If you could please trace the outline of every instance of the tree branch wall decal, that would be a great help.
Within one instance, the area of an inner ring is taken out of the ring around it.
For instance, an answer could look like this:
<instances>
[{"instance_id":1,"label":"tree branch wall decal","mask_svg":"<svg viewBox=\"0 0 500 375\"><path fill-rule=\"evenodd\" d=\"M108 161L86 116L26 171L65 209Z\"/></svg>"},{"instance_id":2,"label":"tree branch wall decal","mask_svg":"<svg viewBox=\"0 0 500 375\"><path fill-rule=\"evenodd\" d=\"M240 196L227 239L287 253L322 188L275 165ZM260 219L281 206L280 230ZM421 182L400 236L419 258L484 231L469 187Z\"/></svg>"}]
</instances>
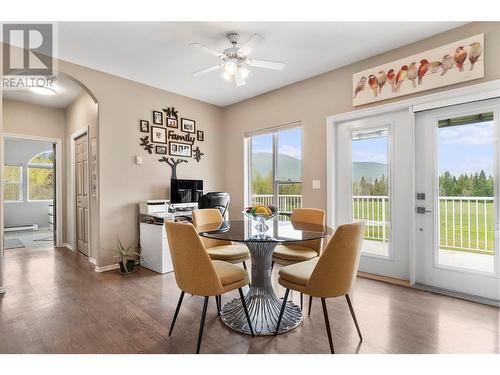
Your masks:
<instances>
[{"instance_id":1,"label":"tree branch wall decal","mask_svg":"<svg viewBox=\"0 0 500 375\"><path fill-rule=\"evenodd\" d=\"M184 159L178 159L163 157L159 159L160 162L164 162L171 166L172 170L172 174L171 179L177 179L177 175L176 170L177 172L177 167L179 164L184 162L187 163L188 161Z\"/></svg>"}]
</instances>

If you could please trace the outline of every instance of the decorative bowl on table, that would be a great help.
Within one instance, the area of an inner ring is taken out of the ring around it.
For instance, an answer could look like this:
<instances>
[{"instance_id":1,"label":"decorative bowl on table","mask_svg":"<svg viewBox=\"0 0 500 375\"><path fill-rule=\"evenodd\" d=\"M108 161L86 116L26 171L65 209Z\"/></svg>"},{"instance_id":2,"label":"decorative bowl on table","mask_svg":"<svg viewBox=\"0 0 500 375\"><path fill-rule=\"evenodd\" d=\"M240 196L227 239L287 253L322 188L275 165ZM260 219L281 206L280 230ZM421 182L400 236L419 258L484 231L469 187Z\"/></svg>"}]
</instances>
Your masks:
<instances>
[{"instance_id":1,"label":"decorative bowl on table","mask_svg":"<svg viewBox=\"0 0 500 375\"><path fill-rule=\"evenodd\" d=\"M259 234L265 233L269 228L266 224L266 221L272 219L278 215L279 215L276 205L253 205L245 208L242 212L246 217L250 219L258 222L255 227Z\"/></svg>"}]
</instances>

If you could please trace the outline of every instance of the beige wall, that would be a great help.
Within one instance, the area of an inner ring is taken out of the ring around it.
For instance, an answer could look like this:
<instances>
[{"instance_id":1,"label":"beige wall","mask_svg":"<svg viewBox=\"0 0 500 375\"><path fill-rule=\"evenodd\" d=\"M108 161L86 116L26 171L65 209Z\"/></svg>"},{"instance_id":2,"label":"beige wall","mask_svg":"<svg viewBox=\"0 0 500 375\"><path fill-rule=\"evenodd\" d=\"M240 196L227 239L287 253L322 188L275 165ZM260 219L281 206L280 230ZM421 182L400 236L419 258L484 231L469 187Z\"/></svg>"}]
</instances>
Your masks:
<instances>
[{"instance_id":1,"label":"beige wall","mask_svg":"<svg viewBox=\"0 0 500 375\"><path fill-rule=\"evenodd\" d=\"M88 136L89 142L93 139L97 140L98 132L98 105L88 94L84 92L69 105L65 111L65 134L64 151L66 163L64 167L66 178L64 186L64 208L63 218L65 227L64 230L64 242L76 249L75 234L75 215L74 208L75 202L73 173L71 160L72 158L72 147L73 141L72 136L83 129L88 129ZM98 225L99 221L98 202L97 197L90 196L89 201L91 234L90 243L90 257L96 259L99 253L97 250L99 229Z\"/></svg>"},{"instance_id":2,"label":"beige wall","mask_svg":"<svg viewBox=\"0 0 500 375\"><path fill-rule=\"evenodd\" d=\"M3 99L3 132L8 133L31 136L64 139L65 134L64 109L54 108L16 101Z\"/></svg>"},{"instance_id":3,"label":"beige wall","mask_svg":"<svg viewBox=\"0 0 500 375\"><path fill-rule=\"evenodd\" d=\"M226 190L231 194L232 200L231 215L238 215L244 204L244 174L243 170L244 156L244 133L302 120L303 132L302 168L303 176L303 206L326 209L327 192L326 187L326 117L354 110L352 106L352 74L388 62L480 33L485 33L485 78L463 84L440 89L427 91L416 96L500 78L500 22L494 23L472 23L418 42L356 63L244 101L224 108L226 172ZM313 190L311 182L316 179L321 180L321 190ZM379 105L390 101L385 101L373 105ZM400 99L407 99L412 96L405 96Z\"/></svg>"}]
</instances>

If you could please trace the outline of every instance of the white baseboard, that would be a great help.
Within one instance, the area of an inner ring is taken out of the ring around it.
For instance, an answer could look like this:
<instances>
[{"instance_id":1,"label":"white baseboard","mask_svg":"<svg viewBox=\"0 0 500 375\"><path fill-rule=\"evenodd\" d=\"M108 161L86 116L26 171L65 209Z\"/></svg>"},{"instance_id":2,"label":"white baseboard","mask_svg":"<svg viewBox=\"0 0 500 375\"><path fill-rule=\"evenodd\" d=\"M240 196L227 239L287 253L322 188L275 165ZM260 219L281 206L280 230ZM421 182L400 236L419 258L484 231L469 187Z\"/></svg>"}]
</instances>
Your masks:
<instances>
[{"instance_id":1,"label":"white baseboard","mask_svg":"<svg viewBox=\"0 0 500 375\"><path fill-rule=\"evenodd\" d=\"M72 251L74 251L74 249L70 244L66 243L62 243L60 246L60 247L64 247Z\"/></svg>"},{"instance_id":2,"label":"white baseboard","mask_svg":"<svg viewBox=\"0 0 500 375\"><path fill-rule=\"evenodd\" d=\"M5 287L1 286L3 287L0 287L0 294L4 294L6 291Z\"/></svg>"},{"instance_id":3,"label":"white baseboard","mask_svg":"<svg viewBox=\"0 0 500 375\"><path fill-rule=\"evenodd\" d=\"M118 263L110 265L107 266L99 267L96 266L95 268L95 272L99 273L119 269L120 267Z\"/></svg>"},{"instance_id":4,"label":"white baseboard","mask_svg":"<svg viewBox=\"0 0 500 375\"><path fill-rule=\"evenodd\" d=\"M120 268L120 266L118 263L110 265L101 267L95 267L95 272L102 273L100 272L105 272L115 270ZM140 263L138 260L137 260L135 263L136 266L141 264ZM92 259L95 265L95 261L92 257L91 260L92 263Z\"/></svg>"},{"instance_id":5,"label":"white baseboard","mask_svg":"<svg viewBox=\"0 0 500 375\"><path fill-rule=\"evenodd\" d=\"M89 258L89 262L93 264L94 265L96 265L96 260L94 258L90 257Z\"/></svg>"}]
</instances>

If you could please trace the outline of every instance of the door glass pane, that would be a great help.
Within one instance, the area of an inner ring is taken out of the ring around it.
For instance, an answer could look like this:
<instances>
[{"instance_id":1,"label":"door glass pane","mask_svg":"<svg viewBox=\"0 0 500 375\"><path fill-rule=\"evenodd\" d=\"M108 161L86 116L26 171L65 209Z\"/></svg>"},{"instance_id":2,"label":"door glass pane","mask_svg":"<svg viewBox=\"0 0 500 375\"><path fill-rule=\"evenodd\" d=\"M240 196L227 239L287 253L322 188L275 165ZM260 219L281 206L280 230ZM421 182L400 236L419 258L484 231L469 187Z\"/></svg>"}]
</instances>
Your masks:
<instances>
[{"instance_id":1,"label":"door glass pane","mask_svg":"<svg viewBox=\"0 0 500 375\"><path fill-rule=\"evenodd\" d=\"M494 251L495 247L494 228L494 181L493 172L495 156L493 112L476 115L438 121L438 156L439 186L439 230L438 265L488 272L494 272Z\"/></svg>"},{"instance_id":2,"label":"door glass pane","mask_svg":"<svg viewBox=\"0 0 500 375\"><path fill-rule=\"evenodd\" d=\"M251 155L251 182L252 200L251 204L273 204L273 134L264 134L266 135L255 136L250 139Z\"/></svg>"},{"instance_id":3,"label":"door glass pane","mask_svg":"<svg viewBox=\"0 0 500 375\"><path fill-rule=\"evenodd\" d=\"M389 257L389 240L390 220L389 189L388 146L389 148L388 128L353 132L352 137L352 216L355 221L365 220L365 231L362 252L369 254Z\"/></svg>"}]
</instances>

